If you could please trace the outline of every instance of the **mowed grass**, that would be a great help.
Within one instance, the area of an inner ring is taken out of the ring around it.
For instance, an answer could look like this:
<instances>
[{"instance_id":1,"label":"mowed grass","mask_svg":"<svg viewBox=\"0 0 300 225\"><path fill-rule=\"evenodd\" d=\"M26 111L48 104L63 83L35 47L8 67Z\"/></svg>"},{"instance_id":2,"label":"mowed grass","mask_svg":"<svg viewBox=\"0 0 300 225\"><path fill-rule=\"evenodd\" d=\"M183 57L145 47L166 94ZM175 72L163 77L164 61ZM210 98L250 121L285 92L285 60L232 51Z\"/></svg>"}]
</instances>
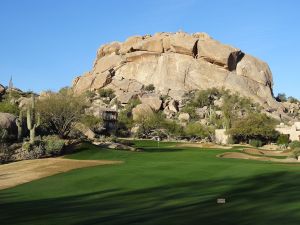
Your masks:
<instances>
[{"instance_id":1,"label":"mowed grass","mask_svg":"<svg viewBox=\"0 0 300 225\"><path fill-rule=\"evenodd\" d=\"M175 143L160 143L159 149L156 142L148 141L136 141L136 146L143 148L144 152L132 152L101 149L85 144L80 151L66 157L80 160L93 159L122 160L124 164L91 167L77 170L41 179L6 190L0 191L0 224L56 225L111 224L153 224L174 225L203 224L244 224L271 225L300 224L300 164L280 164L245 160L216 158L216 155L227 151L195 148L177 148ZM217 198L226 198L226 204L217 204Z\"/></svg>"}]
</instances>

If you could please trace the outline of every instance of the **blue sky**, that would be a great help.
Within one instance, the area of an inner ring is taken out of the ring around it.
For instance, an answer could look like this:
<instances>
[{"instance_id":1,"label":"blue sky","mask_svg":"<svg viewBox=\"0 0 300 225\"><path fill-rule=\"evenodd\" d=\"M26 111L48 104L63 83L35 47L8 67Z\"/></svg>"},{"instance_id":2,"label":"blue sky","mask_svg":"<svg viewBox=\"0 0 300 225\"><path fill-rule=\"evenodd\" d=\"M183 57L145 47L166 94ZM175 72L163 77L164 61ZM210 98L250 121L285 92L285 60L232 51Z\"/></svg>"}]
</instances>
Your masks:
<instances>
[{"instance_id":1,"label":"blue sky","mask_svg":"<svg viewBox=\"0 0 300 225\"><path fill-rule=\"evenodd\" d=\"M267 62L272 70L275 84L274 89L275 94L281 92L300 98L300 74L299 70L300 62L300 1L294 0L277 1L267 0L253 0L249 1L233 0L220 1L184 0L112 0L108 1L94 0L0 0L0 83L6 85L11 75L13 76L14 84L21 89L38 91L45 90L57 90L62 87L70 85L72 80L77 76L91 69L97 50L102 44L116 40L123 41L128 37L134 35L152 34L160 31L173 32L180 30L190 33L197 32L206 32L214 38L224 43L232 45Z\"/></svg>"}]
</instances>

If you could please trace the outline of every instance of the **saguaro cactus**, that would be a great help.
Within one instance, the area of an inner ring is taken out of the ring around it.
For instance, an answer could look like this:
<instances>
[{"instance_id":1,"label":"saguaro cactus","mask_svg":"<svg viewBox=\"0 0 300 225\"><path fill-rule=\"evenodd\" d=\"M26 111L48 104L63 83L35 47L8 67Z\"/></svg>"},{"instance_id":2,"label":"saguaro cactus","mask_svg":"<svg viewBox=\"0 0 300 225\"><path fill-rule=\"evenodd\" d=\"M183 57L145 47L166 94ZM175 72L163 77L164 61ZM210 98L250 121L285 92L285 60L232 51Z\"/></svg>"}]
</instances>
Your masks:
<instances>
[{"instance_id":1,"label":"saguaro cactus","mask_svg":"<svg viewBox=\"0 0 300 225\"><path fill-rule=\"evenodd\" d=\"M35 132L36 128L40 125L40 115L36 112L35 105L35 98L34 94L32 94L32 98L31 107L28 107L27 112L27 128L29 129L30 133L30 143L34 143L35 139Z\"/></svg>"},{"instance_id":2,"label":"saguaro cactus","mask_svg":"<svg viewBox=\"0 0 300 225\"><path fill-rule=\"evenodd\" d=\"M18 140L20 141L22 139L23 131L23 111L21 110L20 109L19 116L16 121L16 123L18 130Z\"/></svg>"}]
</instances>

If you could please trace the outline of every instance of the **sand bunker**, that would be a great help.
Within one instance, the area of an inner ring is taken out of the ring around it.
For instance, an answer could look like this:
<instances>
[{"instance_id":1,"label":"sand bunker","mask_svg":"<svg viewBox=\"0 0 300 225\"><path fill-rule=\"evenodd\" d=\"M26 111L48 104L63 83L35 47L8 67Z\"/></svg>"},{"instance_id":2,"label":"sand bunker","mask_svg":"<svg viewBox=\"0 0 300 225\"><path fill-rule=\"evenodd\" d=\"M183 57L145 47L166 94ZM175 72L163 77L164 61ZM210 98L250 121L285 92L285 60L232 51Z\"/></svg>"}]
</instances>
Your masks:
<instances>
[{"instance_id":1,"label":"sand bunker","mask_svg":"<svg viewBox=\"0 0 300 225\"><path fill-rule=\"evenodd\" d=\"M8 164L0 165L0 190L12 187L38 179L60 173L66 172L74 169L94 166L114 164L121 163L121 161L96 160L76 160L60 158L49 158L45 159L41 159L21 161Z\"/></svg>"},{"instance_id":2,"label":"sand bunker","mask_svg":"<svg viewBox=\"0 0 300 225\"><path fill-rule=\"evenodd\" d=\"M250 155L245 153L239 152L228 152L221 154L217 155L217 157L224 158L242 159L254 160L263 161L279 162L286 163L291 163L300 162L295 159L291 158L282 159L278 159L270 157L264 156L258 156Z\"/></svg>"},{"instance_id":3,"label":"sand bunker","mask_svg":"<svg viewBox=\"0 0 300 225\"><path fill-rule=\"evenodd\" d=\"M287 156L291 153L286 152L271 150L265 150L250 148L244 148L242 152L249 154L259 155L270 156Z\"/></svg>"},{"instance_id":4,"label":"sand bunker","mask_svg":"<svg viewBox=\"0 0 300 225\"><path fill-rule=\"evenodd\" d=\"M195 147L202 148L219 149L230 149L233 147L229 146L225 146L219 145L212 143L179 143L175 146L178 147Z\"/></svg>"}]
</instances>

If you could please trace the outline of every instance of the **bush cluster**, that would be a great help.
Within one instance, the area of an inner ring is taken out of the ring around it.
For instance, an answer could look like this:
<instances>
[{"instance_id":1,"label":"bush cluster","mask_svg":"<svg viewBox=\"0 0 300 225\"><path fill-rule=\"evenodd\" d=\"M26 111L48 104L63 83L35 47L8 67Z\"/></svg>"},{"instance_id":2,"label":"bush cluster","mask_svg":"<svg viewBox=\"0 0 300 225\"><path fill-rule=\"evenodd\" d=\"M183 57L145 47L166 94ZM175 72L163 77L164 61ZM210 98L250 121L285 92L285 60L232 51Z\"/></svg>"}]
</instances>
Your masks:
<instances>
[{"instance_id":1,"label":"bush cluster","mask_svg":"<svg viewBox=\"0 0 300 225\"><path fill-rule=\"evenodd\" d=\"M260 147L264 144L263 143L261 140L255 139L251 139L250 141L249 139L249 144L254 147Z\"/></svg>"},{"instance_id":2,"label":"bush cluster","mask_svg":"<svg viewBox=\"0 0 300 225\"><path fill-rule=\"evenodd\" d=\"M300 148L300 141L292 141L289 145L290 148L293 149Z\"/></svg>"},{"instance_id":3,"label":"bush cluster","mask_svg":"<svg viewBox=\"0 0 300 225\"><path fill-rule=\"evenodd\" d=\"M291 154L291 157L297 159L298 159L298 158L300 155L300 147L298 147L294 149L293 150Z\"/></svg>"},{"instance_id":4,"label":"bush cluster","mask_svg":"<svg viewBox=\"0 0 300 225\"><path fill-rule=\"evenodd\" d=\"M259 140L265 143L276 141L279 135L279 133L275 130L276 122L276 121L268 117L267 115L258 113L251 113L242 119L237 119L233 124L232 128L228 130L228 134L230 134L238 143L241 142L250 142L250 140Z\"/></svg>"},{"instance_id":5,"label":"bush cluster","mask_svg":"<svg viewBox=\"0 0 300 225\"><path fill-rule=\"evenodd\" d=\"M289 136L284 134L280 134L278 137L277 142L278 145L288 146L290 141L289 140Z\"/></svg>"},{"instance_id":6,"label":"bush cluster","mask_svg":"<svg viewBox=\"0 0 300 225\"><path fill-rule=\"evenodd\" d=\"M19 114L19 110L18 106L7 101L2 101L4 102L0 102L0 112L14 114L14 115L18 115Z\"/></svg>"},{"instance_id":7,"label":"bush cluster","mask_svg":"<svg viewBox=\"0 0 300 225\"><path fill-rule=\"evenodd\" d=\"M152 84L150 84L144 87L145 92L146 91L154 91L155 90L155 86Z\"/></svg>"},{"instance_id":8,"label":"bush cluster","mask_svg":"<svg viewBox=\"0 0 300 225\"><path fill-rule=\"evenodd\" d=\"M61 139L57 136L53 135L51 136L47 136L43 137L44 148L46 153L46 154L55 155L60 155L62 151L65 144L64 140Z\"/></svg>"},{"instance_id":9,"label":"bush cluster","mask_svg":"<svg viewBox=\"0 0 300 225\"><path fill-rule=\"evenodd\" d=\"M91 115L83 115L80 121L83 124L90 129L95 132L97 132L99 128L100 128L103 123L103 120L98 117Z\"/></svg>"},{"instance_id":10,"label":"bush cluster","mask_svg":"<svg viewBox=\"0 0 300 225\"><path fill-rule=\"evenodd\" d=\"M114 90L109 88L110 89L106 89L102 88L103 89L99 89L98 94L99 92L100 97L106 98L108 97L109 99L113 99L115 97Z\"/></svg>"}]
</instances>

